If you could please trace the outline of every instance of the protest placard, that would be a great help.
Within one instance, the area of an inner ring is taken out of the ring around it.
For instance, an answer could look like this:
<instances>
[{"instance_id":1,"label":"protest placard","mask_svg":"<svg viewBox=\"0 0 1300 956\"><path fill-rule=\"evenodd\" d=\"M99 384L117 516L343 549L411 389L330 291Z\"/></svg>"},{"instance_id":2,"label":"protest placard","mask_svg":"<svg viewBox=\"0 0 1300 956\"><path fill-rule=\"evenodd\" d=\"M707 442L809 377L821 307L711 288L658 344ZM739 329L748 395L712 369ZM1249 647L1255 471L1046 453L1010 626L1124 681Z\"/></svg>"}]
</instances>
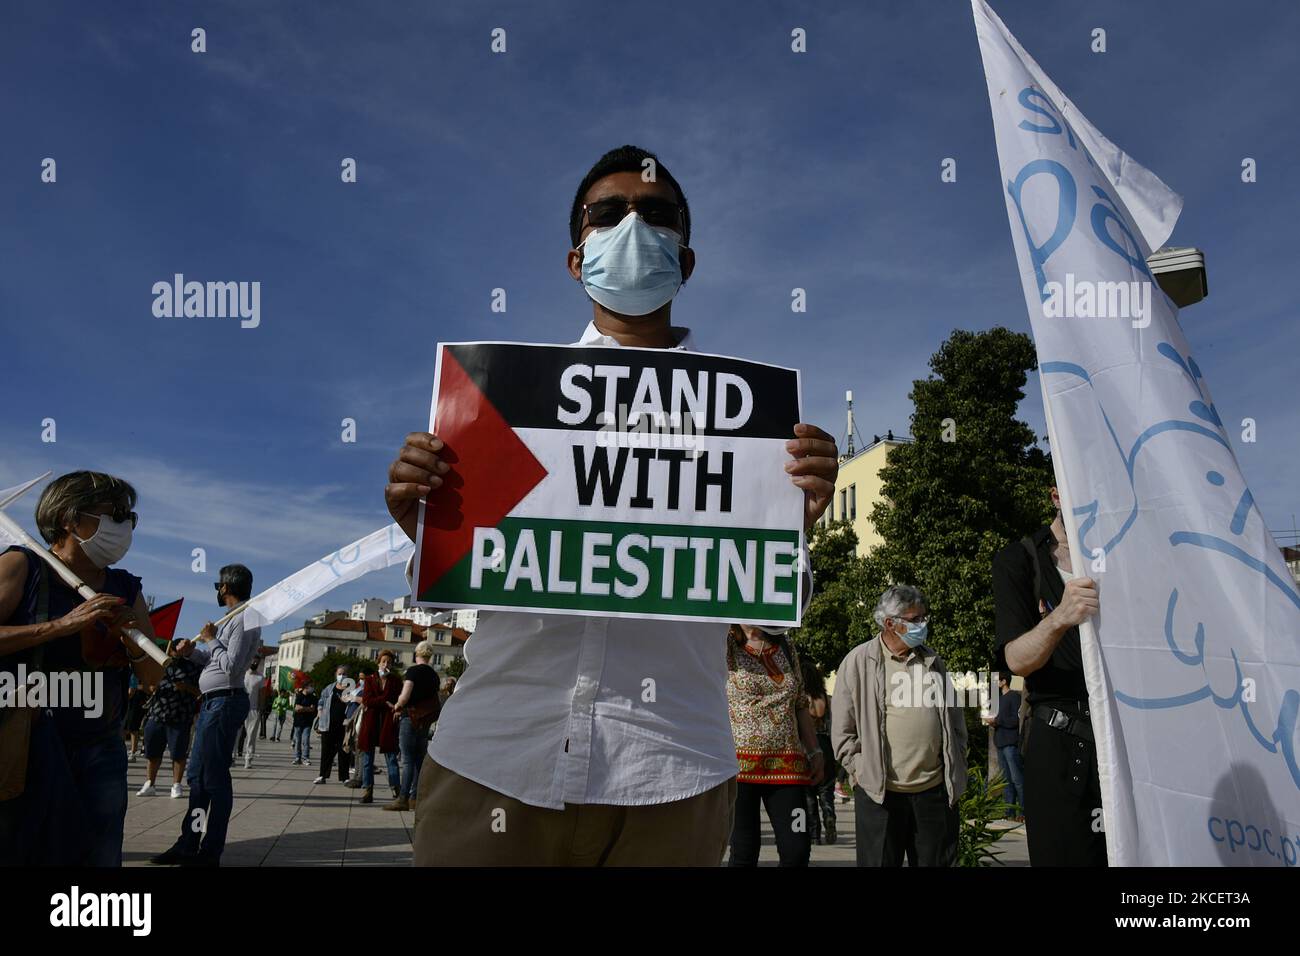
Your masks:
<instances>
[{"instance_id":1,"label":"protest placard","mask_svg":"<svg viewBox=\"0 0 1300 956\"><path fill-rule=\"evenodd\" d=\"M412 598L419 605L797 626L802 608L802 491L788 481L786 444L801 416L799 372L767 364L679 350L587 347L475 342L439 345L430 430L446 444L441 456L451 469L421 506Z\"/></svg>"}]
</instances>

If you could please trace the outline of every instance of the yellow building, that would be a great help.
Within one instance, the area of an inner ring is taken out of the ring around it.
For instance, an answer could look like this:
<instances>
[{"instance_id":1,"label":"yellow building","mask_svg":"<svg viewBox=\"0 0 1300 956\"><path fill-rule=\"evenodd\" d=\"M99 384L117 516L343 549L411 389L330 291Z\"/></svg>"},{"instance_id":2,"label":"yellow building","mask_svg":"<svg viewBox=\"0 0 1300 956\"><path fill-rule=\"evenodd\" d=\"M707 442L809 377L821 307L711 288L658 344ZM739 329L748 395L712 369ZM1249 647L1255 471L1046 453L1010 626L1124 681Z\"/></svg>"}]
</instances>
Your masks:
<instances>
[{"instance_id":1,"label":"yellow building","mask_svg":"<svg viewBox=\"0 0 1300 956\"><path fill-rule=\"evenodd\" d=\"M878 438L866 447L841 457L835 496L821 519L825 523L847 519L851 522L858 539L858 554L863 555L882 540L869 519L874 505L882 499L880 469L885 465L890 448L903 444L903 440L891 435L885 438Z\"/></svg>"}]
</instances>

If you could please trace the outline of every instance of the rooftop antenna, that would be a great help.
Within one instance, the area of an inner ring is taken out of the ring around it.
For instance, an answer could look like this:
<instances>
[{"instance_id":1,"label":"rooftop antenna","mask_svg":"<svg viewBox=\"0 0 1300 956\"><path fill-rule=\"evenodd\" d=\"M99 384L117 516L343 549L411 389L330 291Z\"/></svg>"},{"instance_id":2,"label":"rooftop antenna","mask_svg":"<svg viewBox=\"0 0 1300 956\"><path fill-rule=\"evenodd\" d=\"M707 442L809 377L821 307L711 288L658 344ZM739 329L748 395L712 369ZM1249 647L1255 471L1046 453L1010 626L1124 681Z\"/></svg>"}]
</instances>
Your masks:
<instances>
[{"instance_id":1,"label":"rooftop antenna","mask_svg":"<svg viewBox=\"0 0 1300 956\"><path fill-rule=\"evenodd\" d=\"M853 435L854 431L853 404L853 395L852 390L846 390L847 414L847 428L846 449L845 453L847 457L852 457L854 453Z\"/></svg>"},{"instance_id":2,"label":"rooftop antenna","mask_svg":"<svg viewBox=\"0 0 1300 956\"><path fill-rule=\"evenodd\" d=\"M852 390L846 390L847 416L847 426L845 448L841 456L841 462L851 458L856 454L855 435L859 444L866 444L856 426L853 410L853 395Z\"/></svg>"}]
</instances>

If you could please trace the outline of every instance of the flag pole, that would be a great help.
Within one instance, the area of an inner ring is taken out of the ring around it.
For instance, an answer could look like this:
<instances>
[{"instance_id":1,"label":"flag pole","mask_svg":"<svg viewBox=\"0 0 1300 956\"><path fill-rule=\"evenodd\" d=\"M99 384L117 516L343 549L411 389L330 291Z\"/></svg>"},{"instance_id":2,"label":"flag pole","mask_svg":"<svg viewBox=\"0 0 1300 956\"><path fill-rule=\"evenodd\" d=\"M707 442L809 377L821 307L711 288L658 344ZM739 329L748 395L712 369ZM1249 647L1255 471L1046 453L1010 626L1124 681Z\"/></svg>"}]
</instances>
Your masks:
<instances>
[{"instance_id":1,"label":"flag pole","mask_svg":"<svg viewBox=\"0 0 1300 956\"><path fill-rule=\"evenodd\" d=\"M1113 737L1112 721L1108 705L1111 695L1093 619L1091 616L1078 625L1085 678L1090 700L1090 718L1097 740ZM1087 567L1078 538L1073 499L1069 486L1063 457L1059 451L1064 447L1058 440L1045 379L1040 369L1040 386L1063 523L1066 529L1071 565L1078 577L1085 577ZM1105 815L1119 816L1120 804L1115 772L1109 759L1111 748L1095 746L1103 808L1103 829L1107 850L1108 865L1116 866L1129 857L1118 843L1117 828L1105 826ZM1100 599L1100 580L1097 593Z\"/></svg>"},{"instance_id":2,"label":"flag pole","mask_svg":"<svg viewBox=\"0 0 1300 956\"><path fill-rule=\"evenodd\" d=\"M30 549L41 559L66 583L75 590L84 599L88 600L96 596L97 592L86 584L55 555L33 539L26 531L4 512L0 510L0 530ZM147 655L159 665L165 665L167 658L163 651L149 638L136 628L124 628L123 633L128 637Z\"/></svg>"},{"instance_id":3,"label":"flag pole","mask_svg":"<svg viewBox=\"0 0 1300 956\"><path fill-rule=\"evenodd\" d=\"M214 627L218 629L237 614L242 612L249 601L242 601L214 623ZM172 653L172 649L176 638L172 638L168 643L164 653L170 657ZM200 641L200 637L196 637L189 640L196 643Z\"/></svg>"}]
</instances>

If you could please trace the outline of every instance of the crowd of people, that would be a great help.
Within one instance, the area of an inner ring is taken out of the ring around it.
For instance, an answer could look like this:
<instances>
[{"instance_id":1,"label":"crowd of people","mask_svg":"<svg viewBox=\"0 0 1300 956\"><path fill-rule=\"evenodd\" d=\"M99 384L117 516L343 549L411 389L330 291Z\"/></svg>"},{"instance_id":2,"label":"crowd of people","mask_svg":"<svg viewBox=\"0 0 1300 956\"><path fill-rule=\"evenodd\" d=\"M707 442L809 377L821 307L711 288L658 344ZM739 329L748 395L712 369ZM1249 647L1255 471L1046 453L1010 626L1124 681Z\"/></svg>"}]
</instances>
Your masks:
<instances>
[{"instance_id":1,"label":"crowd of people","mask_svg":"<svg viewBox=\"0 0 1300 956\"><path fill-rule=\"evenodd\" d=\"M423 754L443 703L455 690L455 678L441 680L430 663L434 652L433 645L424 640L415 646L415 664L400 674L395 671L396 657L390 650L379 652L376 673L362 675L358 683L346 662L336 666L334 678L317 696L309 684L293 693L282 691L286 711L291 707L294 714L294 765L310 765L312 737L319 736L320 760L315 785L328 784L337 762L338 779L345 787L361 789L360 803L374 803L376 752L383 756L392 800L383 806L383 810L400 811L415 809L415 797Z\"/></svg>"},{"instance_id":2,"label":"crowd of people","mask_svg":"<svg viewBox=\"0 0 1300 956\"><path fill-rule=\"evenodd\" d=\"M374 673L360 673L344 661L318 695L310 685L271 693L261 667L260 636L235 613L205 627L199 641L174 641L161 672L146 676L126 657L106 663L106 710L95 718L74 710L36 712L23 728L28 752L21 791L0 801L0 846L6 861L120 864L126 764L142 755L148 766L138 797L154 796L164 754L171 755L171 798L189 801L176 843L152 861L159 864L212 865L220 862L233 801L232 766L240 756L250 769L260 740L281 741L288 724L295 765L311 765L313 740L319 743L317 786L336 779L373 804L378 752L384 759L390 811L416 810L419 834L422 772L447 779L429 739L456 682L439 683L429 642L417 644L414 665L399 673L393 652L380 653ZM928 601L918 588L898 584L881 595L874 611L879 636L852 649L837 668L834 700L818 667L805 665L786 634L737 624L726 634L726 733L737 770L723 805L730 866L758 864L761 816L767 814L782 866L807 865L813 844L837 842L835 791L852 793L858 865L951 865L956 855L959 800L966 786L966 725L960 705L916 706L913 695L889 693L908 677L948 679L941 659L928 643ZM1097 606L1091 581L1071 574L1059 511L1054 523L999 552L993 569L1001 673L997 708L982 719L993 731L1010 816L1028 824L1031 858L1040 863L1103 864L1106 850L1099 826L1095 750L1087 734L1087 700L1077 642L1077 623ZM63 583L17 547L0 556L0 611L6 612L4 666L87 653L87 637L107 624L142 623L138 578L100 569L101 597L78 603ZM95 561L118 557L95 549L94 535L74 531L86 514L102 522L135 522L131 486L111 476L75 472L50 483L36 511L42 528L66 515L65 536L49 535L68 562L94 580ZM252 594L252 574L243 565L228 565L215 584L220 607L233 612ZM80 805L99 828L54 827L48 808ZM1009 687L1012 667L1028 673L1024 696ZM616 717L592 707L594 732ZM3 730L12 736L15 714L7 712ZM480 671L477 665L466 688L473 694ZM13 760L0 777L13 786ZM434 797L426 816L445 812ZM47 639L18 647L33 634Z\"/></svg>"},{"instance_id":3,"label":"crowd of people","mask_svg":"<svg viewBox=\"0 0 1300 956\"><path fill-rule=\"evenodd\" d=\"M873 611L878 634L850 651L837 668L834 701L781 629L691 620L483 611L473 636L473 662L443 708L426 644L403 676L388 653L358 682L345 666L318 697L308 688L262 701L255 660L261 636L234 611L251 595L252 573L240 564L223 567L215 590L226 616L195 641L175 641L163 670L116 633L127 624L152 637L140 579L119 567L137 522L135 489L118 477L84 470L56 478L41 493L35 521L52 554L96 593L85 601L24 546L0 553L0 669L92 673L105 681L104 708L0 708L0 862L120 866L127 799L125 734L144 747L151 793L164 750L173 756L173 796L189 795L176 843L153 863L216 866L224 848L233 798L231 769L241 733L246 767L270 716L276 741L289 721L295 765L309 765L314 734L321 735L318 786L334 774L374 802L376 750L385 757L392 811L415 807L414 859L418 865L688 865L757 864L761 813L771 820L781 865L807 865L812 839L837 840L832 789L838 775L853 794L857 862L864 866L951 866L957 853L959 801L967 784L966 727L960 706L898 700L888 689L898 680L947 679L943 662L929 642L927 597L904 581L880 594ZM1031 864L1105 865L1099 782L1077 627L1098 609L1096 584L1072 567L1055 488L1056 521L1002 550L993 563L997 670L1026 678L1022 713L991 713L1007 775L1025 817ZM593 313L576 346L693 351L691 332L671 324L671 300L695 269L689 208L680 185L653 153L628 145L603 155L579 184L569 214L568 276L587 292ZM413 431L389 466L384 496L393 519L414 542L420 505L445 485L460 500L473 494L438 435ZM790 431L783 477L800 493L805 533L821 518L837 488L838 448L827 431L803 422ZM806 554L801 556L805 602L814 587ZM1022 748L1011 725L1025 716L1029 728Z\"/></svg>"}]
</instances>

